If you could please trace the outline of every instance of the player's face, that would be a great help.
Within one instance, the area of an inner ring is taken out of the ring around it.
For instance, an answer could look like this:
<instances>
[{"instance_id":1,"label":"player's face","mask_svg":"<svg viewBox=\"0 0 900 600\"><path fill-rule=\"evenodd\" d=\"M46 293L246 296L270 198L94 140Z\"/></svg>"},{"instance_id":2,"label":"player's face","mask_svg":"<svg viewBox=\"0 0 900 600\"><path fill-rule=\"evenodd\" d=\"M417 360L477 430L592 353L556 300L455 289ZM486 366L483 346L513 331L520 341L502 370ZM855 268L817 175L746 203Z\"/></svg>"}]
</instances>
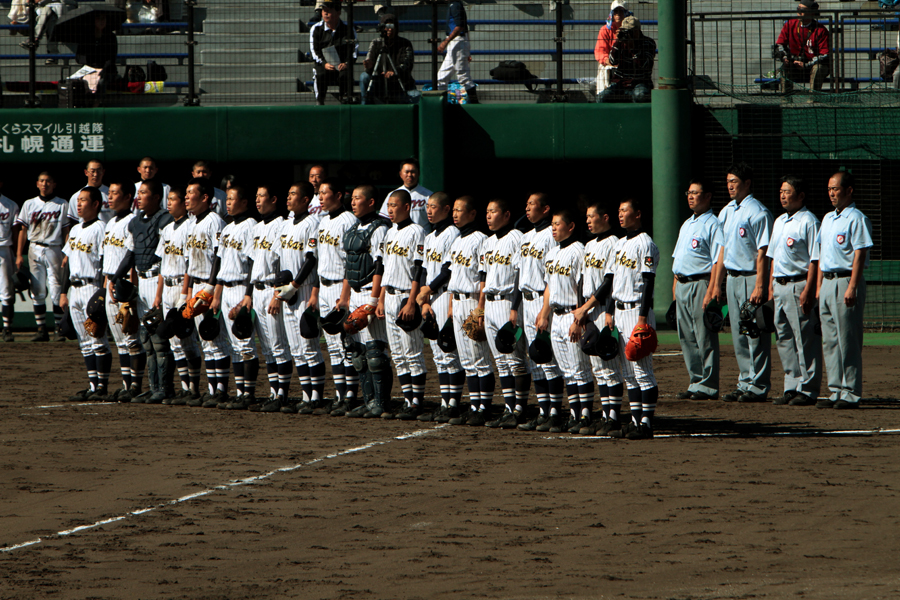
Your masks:
<instances>
[{"instance_id":1,"label":"player's face","mask_svg":"<svg viewBox=\"0 0 900 600\"><path fill-rule=\"evenodd\" d=\"M321 167L314 167L310 169L308 182L313 185L314 190L318 193L319 187L324 177L324 169Z\"/></svg>"},{"instance_id":2,"label":"player's face","mask_svg":"<svg viewBox=\"0 0 900 600\"><path fill-rule=\"evenodd\" d=\"M588 207L586 215L586 223L590 232L593 234L597 234L609 229L608 222L608 215L599 213L595 207Z\"/></svg>"},{"instance_id":3,"label":"player's face","mask_svg":"<svg viewBox=\"0 0 900 600\"><path fill-rule=\"evenodd\" d=\"M208 205L208 197L202 194L199 185L193 184L188 186L185 195L185 207L192 215L198 215L205 211Z\"/></svg>"},{"instance_id":4,"label":"player's face","mask_svg":"<svg viewBox=\"0 0 900 600\"><path fill-rule=\"evenodd\" d=\"M409 217L410 205L404 202L395 196L390 196L387 207L389 218L392 223L400 223L404 221Z\"/></svg>"},{"instance_id":5,"label":"player's face","mask_svg":"<svg viewBox=\"0 0 900 600\"><path fill-rule=\"evenodd\" d=\"M687 198L689 207L695 214L699 215L704 213L709 209L711 202L711 193L704 192L701 184L690 184L687 194Z\"/></svg>"},{"instance_id":6,"label":"player's face","mask_svg":"<svg viewBox=\"0 0 900 600\"><path fill-rule=\"evenodd\" d=\"M834 176L829 179L828 184L828 194L832 204L837 210L842 210L852 202L852 187L841 187L841 176Z\"/></svg>"},{"instance_id":7,"label":"player's face","mask_svg":"<svg viewBox=\"0 0 900 600\"><path fill-rule=\"evenodd\" d=\"M205 178L209 179L211 175L210 169L206 166L194 166L192 172L192 177L199 178Z\"/></svg>"},{"instance_id":8,"label":"player's face","mask_svg":"<svg viewBox=\"0 0 900 600\"><path fill-rule=\"evenodd\" d=\"M404 164L400 172L400 176L405 187L409 189L415 188L418 185L419 175L418 169L412 164Z\"/></svg>"},{"instance_id":9,"label":"player's face","mask_svg":"<svg viewBox=\"0 0 900 600\"><path fill-rule=\"evenodd\" d=\"M97 216L99 208L98 204L90 199L90 194L86 191L81 191L77 200L76 208L78 216L84 220L87 221L91 220Z\"/></svg>"},{"instance_id":10,"label":"player's face","mask_svg":"<svg viewBox=\"0 0 900 600\"><path fill-rule=\"evenodd\" d=\"M526 205L526 216L531 223L536 223L542 220L546 216L549 211L549 207L542 205L537 195L531 195L528 199Z\"/></svg>"},{"instance_id":11,"label":"player's face","mask_svg":"<svg viewBox=\"0 0 900 600\"><path fill-rule=\"evenodd\" d=\"M170 192L167 199L167 207L168 211L172 216L176 220L184 217L187 211L186 210L184 200L175 192Z\"/></svg>"},{"instance_id":12,"label":"player's face","mask_svg":"<svg viewBox=\"0 0 900 600\"><path fill-rule=\"evenodd\" d=\"M618 213L620 226L628 231L632 231L640 227L640 212L634 210L634 209L630 202L624 202L620 204Z\"/></svg>"},{"instance_id":13,"label":"player's face","mask_svg":"<svg viewBox=\"0 0 900 600\"><path fill-rule=\"evenodd\" d=\"M794 187L785 181L781 186L780 191L780 201L782 206L787 212L792 213L798 210L802 207L805 194L800 193L798 194Z\"/></svg>"},{"instance_id":14,"label":"player's face","mask_svg":"<svg viewBox=\"0 0 900 600\"><path fill-rule=\"evenodd\" d=\"M553 238L558 242L561 242L567 239L573 234L575 226L574 223L567 223L565 219L559 215L553 217L551 224L551 230Z\"/></svg>"},{"instance_id":15,"label":"player's face","mask_svg":"<svg viewBox=\"0 0 900 600\"><path fill-rule=\"evenodd\" d=\"M116 213L131 208L132 199L131 195L126 193L119 184L114 184L109 187L108 196L108 200L109 208Z\"/></svg>"},{"instance_id":16,"label":"player's face","mask_svg":"<svg viewBox=\"0 0 900 600\"><path fill-rule=\"evenodd\" d=\"M52 177L45 175L41 175L37 181L37 187L41 195L45 197L52 195L56 187L56 184Z\"/></svg>"},{"instance_id":17,"label":"player's face","mask_svg":"<svg viewBox=\"0 0 900 600\"><path fill-rule=\"evenodd\" d=\"M232 216L240 214L246 211L248 203L246 198L241 198L236 189L231 189L227 191L226 204L227 213Z\"/></svg>"},{"instance_id":18,"label":"player's face","mask_svg":"<svg viewBox=\"0 0 900 600\"><path fill-rule=\"evenodd\" d=\"M87 178L87 185L94 187L101 187L105 171L101 163L95 162L90 162L84 172L84 173Z\"/></svg>"},{"instance_id":19,"label":"player's face","mask_svg":"<svg viewBox=\"0 0 900 600\"><path fill-rule=\"evenodd\" d=\"M727 174L726 182L730 199L738 202L742 200L749 194L751 185L751 179L743 180L732 174Z\"/></svg>"},{"instance_id":20,"label":"player's face","mask_svg":"<svg viewBox=\"0 0 900 600\"><path fill-rule=\"evenodd\" d=\"M262 187L257 189L256 200L256 207L261 216L267 215L275 211L276 207L277 197L270 195L267 188Z\"/></svg>"},{"instance_id":21,"label":"player's face","mask_svg":"<svg viewBox=\"0 0 900 600\"><path fill-rule=\"evenodd\" d=\"M300 187L296 186L292 186L289 191L287 197L287 202L286 202L288 210L293 212L297 215L301 214L307 210L310 200L308 197L302 196Z\"/></svg>"},{"instance_id":22,"label":"player's face","mask_svg":"<svg viewBox=\"0 0 900 600\"><path fill-rule=\"evenodd\" d=\"M497 231L507 225L510 219L510 212L503 212L497 203L490 202L486 211L486 219L488 227L492 231Z\"/></svg>"},{"instance_id":23,"label":"player's face","mask_svg":"<svg viewBox=\"0 0 900 600\"><path fill-rule=\"evenodd\" d=\"M142 180L148 180L154 178L158 172L158 168L154 162L150 161L142 161L139 165L137 169L139 173Z\"/></svg>"},{"instance_id":24,"label":"player's face","mask_svg":"<svg viewBox=\"0 0 900 600\"><path fill-rule=\"evenodd\" d=\"M442 206L437 200L429 199L426 203L426 213L429 223L435 224L440 222L447 218L452 211L452 206Z\"/></svg>"},{"instance_id":25,"label":"player's face","mask_svg":"<svg viewBox=\"0 0 900 600\"><path fill-rule=\"evenodd\" d=\"M472 210L469 210L465 201L459 200L455 201L452 213L454 223L459 229L473 222L476 216L476 211Z\"/></svg>"},{"instance_id":26,"label":"player's face","mask_svg":"<svg viewBox=\"0 0 900 600\"><path fill-rule=\"evenodd\" d=\"M358 188L353 191L351 198L351 209L354 215L360 218L368 214L374 210L374 198L367 198L361 189Z\"/></svg>"},{"instance_id":27,"label":"player's face","mask_svg":"<svg viewBox=\"0 0 900 600\"><path fill-rule=\"evenodd\" d=\"M326 212L330 212L336 210L341 206L342 194L338 193L331 189L330 185L324 184L326 185L320 185L319 192L319 196L322 207Z\"/></svg>"},{"instance_id":28,"label":"player's face","mask_svg":"<svg viewBox=\"0 0 900 600\"><path fill-rule=\"evenodd\" d=\"M138 209L139 208L147 213L151 212L150 209L154 212L158 205L158 198L154 199L151 189L146 184L142 184L138 189L137 198Z\"/></svg>"}]
</instances>

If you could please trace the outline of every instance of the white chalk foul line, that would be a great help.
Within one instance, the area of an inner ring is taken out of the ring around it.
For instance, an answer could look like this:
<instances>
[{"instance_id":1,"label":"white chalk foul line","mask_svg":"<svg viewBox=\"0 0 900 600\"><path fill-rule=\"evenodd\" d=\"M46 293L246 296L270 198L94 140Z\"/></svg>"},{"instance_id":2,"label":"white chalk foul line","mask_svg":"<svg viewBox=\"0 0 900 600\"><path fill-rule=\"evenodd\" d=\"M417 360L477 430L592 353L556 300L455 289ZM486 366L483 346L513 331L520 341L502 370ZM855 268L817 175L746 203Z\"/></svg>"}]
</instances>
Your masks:
<instances>
[{"instance_id":1,"label":"white chalk foul line","mask_svg":"<svg viewBox=\"0 0 900 600\"><path fill-rule=\"evenodd\" d=\"M291 466L281 467L260 475L244 478L165 502L141 509L134 510L118 516L98 521L94 523L56 532L43 538L39 538L14 545L0 548L0 552L6 553L19 549L36 545L45 541L67 536L96 528L135 516L141 515L167 507L176 505L220 491L225 491L242 486L254 484L267 479L277 474L290 472L325 461L390 443L394 441L401 441L420 437L444 428L449 425L443 424L432 428L419 430L384 440L373 441L359 446L343 450Z\"/></svg>"},{"instance_id":2,"label":"white chalk foul line","mask_svg":"<svg viewBox=\"0 0 900 600\"><path fill-rule=\"evenodd\" d=\"M803 431L745 433L734 432L654 434L654 439L679 438L740 438L763 437L787 437L796 436L800 437L819 436L834 436L900 434L900 429L883 429L877 428L868 430ZM552 439L577 440L622 439L605 436L558 435L560 436L543 436L543 439L554 440Z\"/></svg>"}]
</instances>

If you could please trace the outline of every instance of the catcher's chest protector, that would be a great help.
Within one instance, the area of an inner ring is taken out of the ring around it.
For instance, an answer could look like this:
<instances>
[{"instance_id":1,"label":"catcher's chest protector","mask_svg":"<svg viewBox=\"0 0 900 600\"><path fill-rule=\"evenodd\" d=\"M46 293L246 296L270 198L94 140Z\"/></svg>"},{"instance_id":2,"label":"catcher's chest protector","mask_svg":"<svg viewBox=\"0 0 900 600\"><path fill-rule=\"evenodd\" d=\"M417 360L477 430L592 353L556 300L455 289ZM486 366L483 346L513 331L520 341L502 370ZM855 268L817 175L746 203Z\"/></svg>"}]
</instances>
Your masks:
<instances>
[{"instance_id":1,"label":"catcher's chest protector","mask_svg":"<svg viewBox=\"0 0 900 600\"><path fill-rule=\"evenodd\" d=\"M367 227L363 228L358 224L354 225L344 234L343 243L344 249L347 255L345 269L345 276L351 286L359 288L372 282L375 270L375 263L370 252L370 241L372 236L377 229L387 224L385 220L380 218L375 220Z\"/></svg>"}]
</instances>

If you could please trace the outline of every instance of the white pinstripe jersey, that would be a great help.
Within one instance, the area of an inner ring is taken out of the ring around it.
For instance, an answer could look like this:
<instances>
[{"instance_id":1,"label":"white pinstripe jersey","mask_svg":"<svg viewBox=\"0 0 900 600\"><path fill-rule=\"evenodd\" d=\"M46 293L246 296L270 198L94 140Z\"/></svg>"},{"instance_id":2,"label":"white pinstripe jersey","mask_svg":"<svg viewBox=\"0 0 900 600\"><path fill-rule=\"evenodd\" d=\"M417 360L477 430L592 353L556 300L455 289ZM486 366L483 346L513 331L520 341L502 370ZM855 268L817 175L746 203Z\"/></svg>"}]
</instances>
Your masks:
<instances>
[{"instance_id":1,"label":"white pinstripe jersey","mask_svg":"<svg viewBox=\"0 0 900 600\"><path fill-rule=\"evenodd\" d=\"M138 193L143 180L135 182L135 188L133 196L131 211L136 215L142 210L138 207ZM168 196L171 190L170 185L163 183L161 183L163 189L163 193L161 199L161 206L165 207L167 202ZM210 199L210 207L212 208L214 204L214 199Z\"/></svg>"},{"instance_id":2,"label":"white pinstripe jersey","mask_svg":"<svg viewBox=\"0 0 900 600\"><path fill-rule=\"evenodd\" d=\"M484 292L495 294L510 294L516 289L518 271L517 266L520 258L523 234L519 230L510 228L505 228L487 238L482 246L481 269L486 273Z\"/></svg>"},{"instance_id":3,"label":"white pinstripe jersey","mask_svg":"<svg viewBox=\"0 0 900 600\"><path fill-rule=\"evenodd\" d=\"M185 245L189 228L189 220L186 215L180 221L168 223L163 229L155 252L160 258L160 273L165 277L175 277L183 275L187 268L187 262L185 256Z\"/></svg>"},{"instance_id":4,"label":"white pinstripe jersey","mask_svg":"<svg viewBox=\"0 0 900 600\"><path fill-rule=\"evenodd\" d=\"M99 217L104 223L108 223L115 215L115 212L109 207L108 200L108 186L102 184L99 188L102 196L102 203ZM84 187L82 187L70 197L69 202L68 216L71 221L77 222L81 220L78 216L77 211L77 200Z\"/></svg>"},{"instance_id":5,"label":"white pinstripe jersey","mask_svg":"<svg viewBox=\"0 0 900 600\"><path fill-rule=\"evenodd\" d=\"M535 225L533 229L525 233L522 239L521 254L518 264L519 274L519 284L522 291L542 293L545 287L545 276L548 256L551 249L558 245L553 238L549 219L545 219Z\"/></svg>"},{"instance_id":6,"label":"white pinstripe jersey","mask_svg":"<svg viewBox=\"0 0 900 600\"><path fill-rule=\"evenodd\" d=\"M410 208L410 219L424 228L428 226L428 221L426 209L427 200L433 193L423 186L419 185L412 189L407 188L403 185L387 194L379 210L379 214L385 218L389 218L387 205L391 195L396 191L405 190L410 194L411 201Z\"/></svg>"},{"instance_id":7,"label":"white pinstripe jersey","mask_svg":"<svg viewBox=\"0 0 900 600\"><path fill-rule=\"evenodd\" d=\"M187 275L201 279L209 279L219 243L220 236L225 224L224 220L216 213L208 210L198 217L192 215L189 219L184 247L187 260Z\"/></svg>"},{"instance_id":8,"label":"white pinstripe jersey","mask_svg":"<svg viewBox=\"0 0 900 600\"><path fill-rule=\"evenodd\" d=\"M27 230L27 237L28 241L54 246L61 246L64 242L63 229L68 223L68 205L64 199L57 197L44 201L39 196L26 201L23 205L16 220L16 224L25 226Z\"/></svg>"},{"instance_id":9,"label":"white pinstripe jersey","mask_svg":"<svg viewBox=\"0 0 900 600\"><path fill-rule=\"evenodd\" d=\"M224 227L221 233L217 254L221 260L217 278L218 283L233 282L243 282L248 280L250 268L249 261L253 243L253 234L257 221L252 218L251 219L246 212L239 215Z\"/></svg>"},{"instance_id":10,"label":"white pinstripe jersey","mask_svg":"<svg viewBox=\"0 0 900 600\"><path fill-rule=\"evenodd\" d=\"M134 214L126 211L123 215L117 216L105 224L105 232L103 242L103 274L109 276L114 275L118 269L128 249L127 244L127 240L130 236L128 229L128 223L134 218Z\"/></svg>"},{"instance_id":11,"label":"white pinstripe jersey","mask_svg":"<svg viewBox=\"0 0 900 600\"><path fill-rule=\"evenodd\" d=\"M327 214L319 221L318 236L318 274L320 278L332 280L343 280L345 271L346 254L343 248L343 234L359 220L350 212L342 209L337 212Z\"/></svg>"},{"instance_id":12,"label":"white pinstripe jersey","mask_svg":"<svg viewBox=\"0 0 900 600\"><path fill-rule=\"evenodd\" d=\"M11 246L13 242L12 237L12 229L18 215L19 209L17 204L4 195L0 194L0 247Z\"/></svg>"},{"instance_id":13,"label":"white pinstripe jersey","mask_svg":"<svg viewBox=\"0 0 900 600\"><path fill-rule=\"evenodd\" d=\"M550 291L550 304L567 307L573 307L581 304L582 277L584 258L584 245L578 241L573 236L551 249L547 257L547 263L545 281Z\"/></svg>"},{"instance_id":14,"label":"white pinstripe jersey","mask_svg":"<svg viewBox=\"0 0 900 600\"><path fill-rule=\"evenodd\" d=\"M589 298L601 285L605 274L607 264L615 259L615 248L620 240L609 231L591 240L585 245L584 254L583 283L582 293L584 298Z\"/></svg>"},{"instance_id":15,"label":"white pinstripe jersey","mask_svg":"<svg viewBox=\"0 0 900 600\"><path fill-rule=\"evenodd\" d=\"M252 244L249 255L253 260L250 283L271 283L277 273L281 270L279 249L281 245L282 230L284 226L284 219L280 216L273 212L261 221L257 223L252 232Z\"/></svg>"},{"instance_id":16,"label":"white pinstripe jersey","mask_svg":"<svg viewBox=\"0 0 900 600\"><path fill-rule=\"evenodd\" d=\"M448 291L458 293L477 293L480 287L479 274L481 270L481 248L486 239L486 235L478 231L470 224L460 231L460 236L453 241L450 250L450 259L451 275L448 285Z\"/></svg>"},{"instance_id":17,"label":"white pinstripe jersey","mask_svg":"<svg viewBox=\"0 0 900 600\"><path fill-rule=\"evenodd\" d=\"M387 232L383 241L379 246L379 254L382 258L384 269L382 280L382 285L410 291L412 278L412 268L415 260L424 261L424 249L425 233L423 228L408 218L404 223L393 224Z\"/></svg>"},{"instance_id":18,"label":"white pinstripe jersey","mask_svg":"<svg viewBox=\"0 0 900 600\"><path fill-rule=\"evenodd\" d=\"M103 249L105 230L103 220L95 219L87 223L79 223L71 229L68 241L64 246L62 251L68 258L69 278L93 280L97 277L103 262Z\"/></svg>"},{"instance_id":19,"label":"white pinstripe jersey","mask_svg":"<svg viewBox=\"0 0 900 600\"><path fill-rule=\"evenodd\" d=\"M640 231L637 235L627 235L620 239L616 247L614 260L607 267L607 271L614 275L612 295L613 299L622 302L640 302L644 284L642 273L655 273L659 263L660 257L658 248L648 234Z\"/></svg>"},{"instance_id":20,"label":"white pinstripe jersey","mask_svg":"<svg viewBox=\"0 0 900 600\"><path fill-rule=\"evenodd\" d=\"M449 261L450 253L450 248L454 240L459 237L459 229L453 226L452 219L448 218L440 223L426 236L424 244L425 248L423 267L426 271L427 277L426 285L431 283L440 273L444 263Z\"/></svg>"},{"instance_id":21,"label":"white pinstripe jersey","mask_svg":"<svg viewBox=\"0 0 900 600\"><path fill-rule=\"evenodd\" d=\"M304 265L308 253L318 256L317 245L320 220L315 216L309 213L305 213L300 217L289 218L283 221L280 237L279 251L280 259L280 268L289 270L295 278ZM313 275L307 281L314 279Z\"/></svg>"}]
</instances>

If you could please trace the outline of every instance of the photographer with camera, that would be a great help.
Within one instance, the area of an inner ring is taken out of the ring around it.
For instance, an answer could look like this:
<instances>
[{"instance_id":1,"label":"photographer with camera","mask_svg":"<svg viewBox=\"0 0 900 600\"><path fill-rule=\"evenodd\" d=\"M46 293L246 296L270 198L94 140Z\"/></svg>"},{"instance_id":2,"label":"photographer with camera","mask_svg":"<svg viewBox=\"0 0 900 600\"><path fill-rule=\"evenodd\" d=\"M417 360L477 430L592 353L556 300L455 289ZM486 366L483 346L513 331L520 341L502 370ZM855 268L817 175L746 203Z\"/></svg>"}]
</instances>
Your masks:
<instances>
[{"instance_id":1,"label":"photographer with camera","mask_svg":"<svg viewBox=\"0 0 900 600\"><path fill-rule=\"evenodd\" d=\"M378 30L381 36L371 41L366 59L364 60L365 72L360 75L360 84L361 104L367 104L367 98L382 98L387 102L407 103L409 99L409 92L416 89L414 80L411 75L414 64L414 53L412 43L407 39L399 36L399 29L396 16L389 13L381 14Z\"/></svg>"},{"instance_id":2,"label":"photographer with camera","mask_svg":"<svg viewBox=\"0 0 900 600\"><path fill-rule=\"evenodd\" d=\"M341 3L337 0L322 3L322 20L310 27L310 49L314 62L314 89L317 105L324 105L328 85L339 85L342 103L348 103L352 97L352 81L349 63L357 58L358 43L354 30L350 28L340 19Z\"/></svg>"},{"instance_id":3,"label":"photographer with camera","mask_svg":"<svg viewBox=\"0 0 900 600\"><path fill-rule=\"evenodd\" d=\"M819 16L819 5L813 0L800 0L797 9L798 19L790 19L784 25L777 39L773 57L782 63L780 78L780 92L789 94L793 89L793 82L808 82L813 90L819 91L830 71L829 64L829 36L827 28L814 19Z\"/></svg>"},{"instance_id":4,"label":"photographer with camera","mask_svg":"<svg viewBox=\"0 0 900 600\"><path fill-rule=\"evenodd\" d=\"M608 64L615 68L611 73L609 86L597 95L597 103L631 100L636 103L650 102L650 91L653 86L652 72L656 51L656 43L641 32L640 21L631 15L623 20L616 34L616 38L608 57Z\"/></svg>"}]
</instances>

